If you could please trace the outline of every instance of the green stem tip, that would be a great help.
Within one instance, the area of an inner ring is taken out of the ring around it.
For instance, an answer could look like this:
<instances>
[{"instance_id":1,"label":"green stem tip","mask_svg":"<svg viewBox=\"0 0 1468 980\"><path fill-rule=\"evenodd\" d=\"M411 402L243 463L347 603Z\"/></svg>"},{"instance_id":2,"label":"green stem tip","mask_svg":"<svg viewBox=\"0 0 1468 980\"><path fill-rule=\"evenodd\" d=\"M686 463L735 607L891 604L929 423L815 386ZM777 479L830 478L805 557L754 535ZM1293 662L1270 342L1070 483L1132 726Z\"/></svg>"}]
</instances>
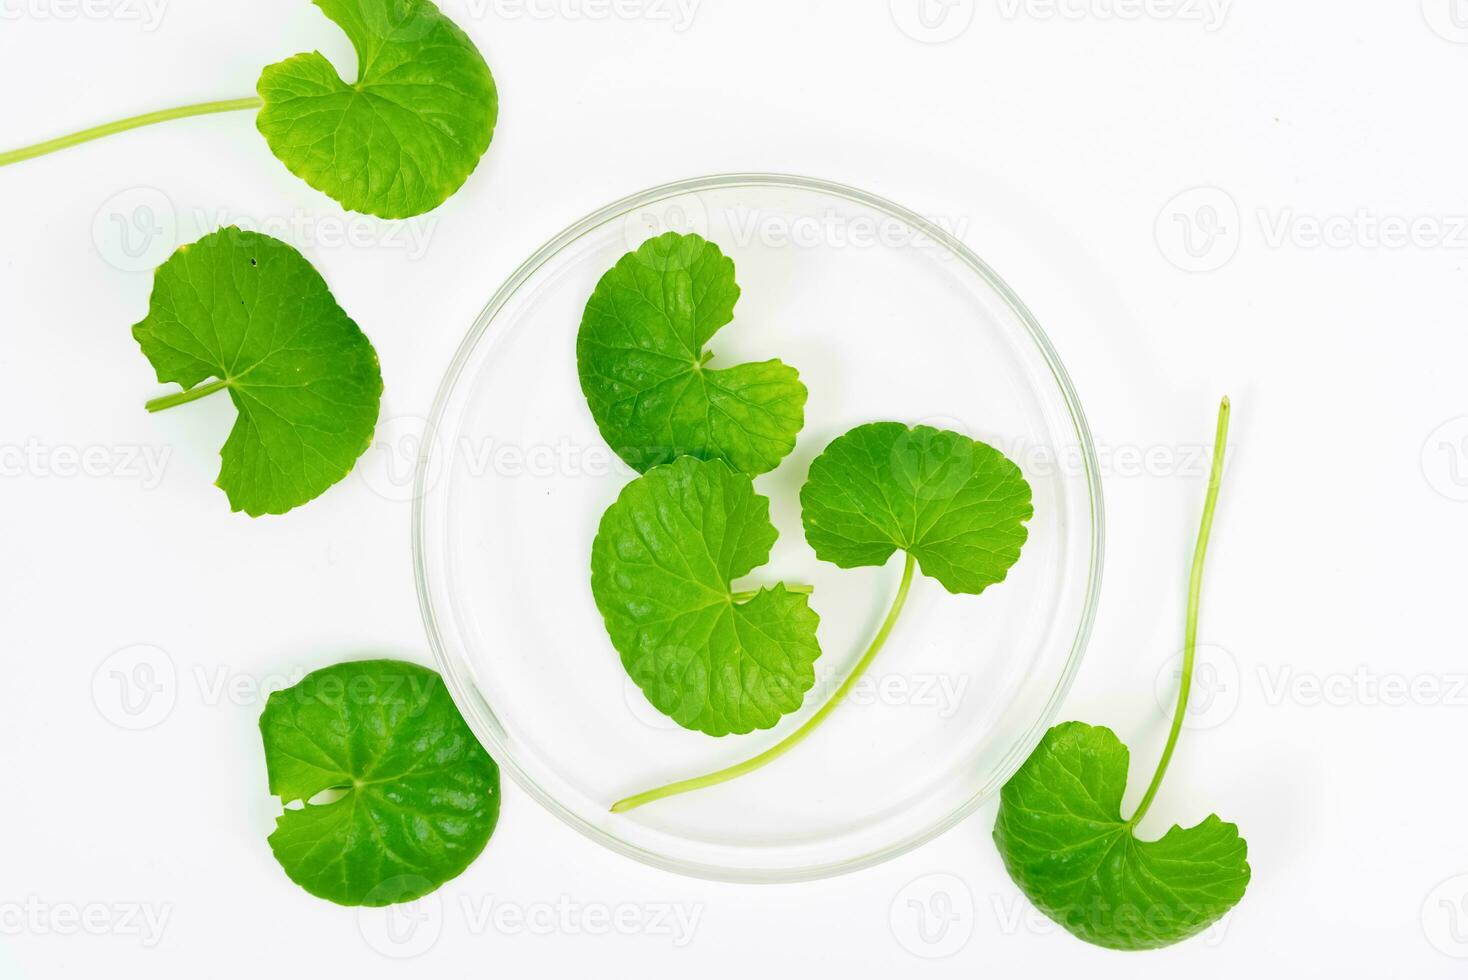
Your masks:
<instances>
[{"instance_id":1,"label":"green stem tip","mask_svg":"<svg viewBox=\"0 0 1468 980\"><path fill-rule=\"evenodd\" d=\"M126 118L18 149L0 153L0 167L59 151L76 145L132 129L179 118L257 108L263 104L262 98L254 97L210 102L167 109Z\"/></svg>"},{"instance_id":2,"label":"green stem tip","mask_svg":"<svg viewBox=\"0 0 1468 980\"><path fill-rule=\"evenodd\" d=\"M611 813L623 813L658 800L719 784L756 770L779 758L810 735L848 694L870 665L892 632L908 596L914 573L915 559L907 553L901 580L891 606L878 632L861 658L830 699L798 729L769 749L739 764L697 777L673 783L620 800L611 807Z\"/></svg>"},{"instance_id":3,"label":"green stem tip","mask_svg":"<svg viewBox=\"0 0 1468 980\"><path fill-rule=\"evenodd\" d=\"M1178 700L1167 741L1152 781L1128 824L1134 827L1140 822L1154 800L1174 752L1186 714L1193 675L1204 566L1220 487L1231 412L1230 400L1224 396L1219 409L1212 464L1200 528L1195 547L1190 576L1185 628L1185 642Z\"/></svg>"}]
</instances>

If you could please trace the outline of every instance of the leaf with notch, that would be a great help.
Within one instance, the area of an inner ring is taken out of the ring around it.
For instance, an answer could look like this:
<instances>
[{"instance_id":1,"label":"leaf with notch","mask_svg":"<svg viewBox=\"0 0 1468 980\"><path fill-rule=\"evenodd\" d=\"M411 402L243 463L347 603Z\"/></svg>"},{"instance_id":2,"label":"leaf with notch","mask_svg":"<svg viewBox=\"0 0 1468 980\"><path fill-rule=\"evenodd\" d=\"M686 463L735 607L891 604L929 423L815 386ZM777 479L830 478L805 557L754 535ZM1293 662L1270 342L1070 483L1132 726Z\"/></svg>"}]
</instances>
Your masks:
<instances>
[{"instance_id":1,"label":"leaf with notch","mask_svg":"<svg viewBox=\"0 0 1468 980\"><path fill-rule=\"evenodd\" d=\"M438 673L401 661L378 660L340 664L310 673L295 686L272 694L260 721L270 789L287 806L268 842L290 879L315 896L346 906L380 906L415 900L460 874L483 851L496 825L500 805L499 770L460 717ZM307 802L328 789L343 792L333 803L313 804Z\"/></svg>"},{"instance_id":2,"label":"leaf with notch","mask_svg":"<svg viewBox=\"0 0 1468 980\"><path fill-rule=\"evenodd\" d=\"M345 476L371 443L383 387L376 353L367 338L334 300L324 280L301 254L285 243L257 233L227 227L177 251L156 272L148 316L134 327L132 333L163 383L174 382L193 390L150 402L150 410L180 404L215 390L227 390L239 414L223 449L218 482L234 509L254 516L283 513L318 496ZM211 377L217 382L193 388Z\"/></svg>"},{"instance_id":3,"label":"leaf with notch","mask_svg":"<svg viewBox=\"0 0 1468 980\"><path fill-rule=\"evenodd\" d=\"M1111 730L1073 722L1051 728L1038 748L1003 789L993 837L1010 876L1038 909L1076 936L1099 946L1122 950L1156 949L1189 938L1219 919L1242 898L1251 876L1246 845L1236 826L1211 815L1188 830L1175 825L1159 840L1148 842L1136 839L1132 824L1119 816L1129 768L1129 751Z\"/></svg>"},{"instance_id":4,"label":"leaf with notch","mask_svg":"<svg viewBox=\"0 0 1468 980\"><path fill-rule=\"evenodd\" d=\"M577 340L578 373L593 417L610 447L633 468L641 472L684 455L727 461L734 469L752 476L772 470L790 452L803 425L807 391L796 370L776 359L718 369L707 367L707 345L717 331L732 321L739 292L733 263L717 246L698 236L669 233L653 239L622 258L599 282L585 309Z\"/></svg>"},{"instance_id":5,"label":"leaf with notch","mask_svg":"<svg viewBox=\"0 0 1468 980\"><path fill-rule=\"evenodd\" d=\"M264 69L256 88L263 102L256 124L275 154L292 173L352 210L389 218L411 217L432 210L454 194L472 173L491 142L499 106L491 71L470 38L429 0L313 0L350 37L359 62L357 81L348 85L320 52L301 53Z\"/></svg>"},{"instance_id":6,"label":"leaf with notch","mask_svg":"<svg viewBox=\"0 0 1468 980\"><path fill-rule=\"evenodd\" d=\"M766 563L778 533L769 519L769 499L754 493L751 479L718 460L705 461L686 456L654 468L628 485L604 514L592 550L592 592L624 667L652 704L682 726L716 736L773 727L782 716L798 709L814 681L813 663L820 653L815 633L819 619L805 596L788 591L783 585L760 589L751 600L737 602L730 583Z\"/></svg>"}]
</instances>

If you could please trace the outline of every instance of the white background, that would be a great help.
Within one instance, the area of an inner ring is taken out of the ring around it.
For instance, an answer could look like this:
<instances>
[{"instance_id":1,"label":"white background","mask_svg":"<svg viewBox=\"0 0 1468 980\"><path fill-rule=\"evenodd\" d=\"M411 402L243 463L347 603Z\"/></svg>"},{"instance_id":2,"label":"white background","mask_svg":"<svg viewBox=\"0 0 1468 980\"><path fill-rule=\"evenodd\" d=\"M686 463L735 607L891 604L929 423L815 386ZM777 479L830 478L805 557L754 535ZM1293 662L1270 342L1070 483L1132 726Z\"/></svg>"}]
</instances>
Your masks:
<instances>
[{"instance_id":1,"label":"white background","mask_svg":"<svg viewBox=\"0 0 1468 980\"><path fill-rule=\"evenodd\" d=\"M0 608L6 668L0 694L0 977L310 975L484 977L1015 976L1230 976L1286 968L1343 977L1461 976L1467 955L1468 828L1461 748L1468 707L1461 630L1468 507L1466 133L1456 109L1468 77L1468 5L1446 0L1314 3L1184 0L934 0L925 28L913 0L706 0L693 6L623 0L615 12L569 0L445 0L496 71L504 107L493 149L460 195L406 229L344 214L277 164L244 114L171 123L0 171ZM274 819L256 728L262 689L350 655L428 656L415 602L400 462L413 448L389 437L346 483L289 517L249 521L211 485L232 412L222 397L152 417L140 405L159 391L128 330L145 313L151 268L175 246L230 220L269 230L301 246L378 347L386 379L384 421L420 417L469 322L514 265L559 228L619 195L668 179L736 169L800 172L860 185L952 224L1030 303L1073 373L1106 461L1109 559L1097 632L1063 715L1114 727L1135 753L1134 801L1166 734L1168 664L1180 644L1185 578L1217 396L1234 396L1236 433L1205 595L1200 703L1145 831L1219 812L1247 836L1255 879L1237 912L1206 936L1164 952L1126 955L1091 949L1048 925L1019 900L989 841L993 805L936 842L880 867L836 880L773 888L682 880L599 850L507 785L501 828L476 865L401 922L320 903L285 880L264 843ZM250 93L262 65L314 47L350 67L347 42L303 0L87 0L0 0L0 146L20 145L125 114ZM585 927L587 911L623 923L606 936Z\"/></svg>"}]
</instances>

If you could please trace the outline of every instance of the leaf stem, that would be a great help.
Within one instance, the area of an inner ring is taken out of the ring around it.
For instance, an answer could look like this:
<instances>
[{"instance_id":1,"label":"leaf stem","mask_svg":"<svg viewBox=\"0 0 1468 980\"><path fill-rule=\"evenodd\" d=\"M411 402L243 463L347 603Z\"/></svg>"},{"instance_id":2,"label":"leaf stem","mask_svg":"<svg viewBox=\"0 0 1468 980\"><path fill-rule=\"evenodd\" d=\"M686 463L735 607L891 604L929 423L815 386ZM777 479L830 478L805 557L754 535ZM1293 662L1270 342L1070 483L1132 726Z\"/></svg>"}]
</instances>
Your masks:
<instances>
[{"instance_id":1,"label":"leaf stem","mask_svg":"<svg viewBox=\"0 0 1468 980\"><path fill-rule=\"evenodd\" d=\"M901 580L887 616L864 654L831 698L797 730L769 749L739 764L701 776L677 782L620 800L611 807L612 813L622 813L661 799L719 784L756 770L780 757L809 736L846 696L874 659L892 632L908 596L914 573L915 561L911 554L907 554Z\"/></svg>"},{"instance_id":2,"label":"leaf stem","mask_svg":"<svg viewBox=\"0 0 1468 980\"><path fill-rule=\"evenodd\" d=\"M814 590L813 586L809 584L797 584L781 583L786 591L793 594L812 595ZM762 589L735 592L730 596L735 605L753 600Z\"/></svg>"},{"instance_id":3,"label":"leaf stem","mask_svg":"<svg viewBox=\"0 0 1468 980\"><path fill-rule=\"evenodd\" d=\"M0 167L65 149L82 143L147 125L187 117L255 108L263 104L259 97L246 98L203 103L152 112L111 122L47 141L0 154Z\"/></svg>"},{"instance_id":4,"label":"leaf stem","mask_svg":"<svg viewBox=\"0 0 1468 980\"><path fill-rule=\"evenodd\" d=\"M146 402L145 407L148 412L157 412L194 401L212 394L229 386L230 382L226 380L215 380L186 390L159 397Z\"/></svg>"},{"instance_id":5,"label":"leaf stem","mask_svg":"<svg viewBox=\"0 0 1468 980\"><path fill-rule=\"evenodd\" d=\"M1185 640L1178 701L1167 741L1152 781L1128 824L1131 828L1138 824L1154 800L1171 759L1186 715L1194 666L1203 571L1220 486L1231 411L1229 399L1225 397L1220 404L1212 465L1200 528L1195 548L1190 577L1185 629Z\"/></svg>"}]
</instances>

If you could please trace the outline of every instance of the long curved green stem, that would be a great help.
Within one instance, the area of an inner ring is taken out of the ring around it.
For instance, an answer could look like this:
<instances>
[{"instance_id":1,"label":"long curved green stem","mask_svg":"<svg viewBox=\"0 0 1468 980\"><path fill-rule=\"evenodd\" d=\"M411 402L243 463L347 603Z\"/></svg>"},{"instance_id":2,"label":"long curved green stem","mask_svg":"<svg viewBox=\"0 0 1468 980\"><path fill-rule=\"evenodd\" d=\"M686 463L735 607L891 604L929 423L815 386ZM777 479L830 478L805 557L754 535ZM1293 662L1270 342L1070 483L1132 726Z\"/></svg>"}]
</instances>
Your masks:
<instances>
[{"instance_id":1,"label":"long curved green stem","mask_svg":"<svg viewBox=\"0 0 1468 980\"><path fill-rule=\"evenodd\" d=\"M152 399L145 404L145 409L149 412L156 412L194 401L212 394L229 386L230 382L226 380L215 380L189 389Z\"/></svg>"},{"instance_id":2,"label":"long curved green stem","mask_svg":"<svg viewBox=\"0 0 1468 980\"><path fill-rule=\"evenodd\" d=\"M217 101L180 107L148 113L111 122L47 141L0 154L0 167L58 151L86 142L147 125L187 117L256 108L263 104L259 97Z\"/></svg>"},{"instance_id":3,"label":"long curved green stem","mask_svg":"<svg viewBox=\"0 0 1468 980\"><path fill-rule=\"evenodd\" d=\"M861 658L831 698L797 730L769 749L739 764L701 776L677 782L620 800L611 807L612 813L622 813L661 799L719 784L756 770L782 756L810 735L847 695L872 662L892 632L907 598L914 574L915 560L908 553L898 589L887 615L873 640Z\"/></svg>"},{"instance_id":4,"label":"long curved green stem","mask_svg":"<svg viewBox=\"0 0 1468 980\"><path fill-rule=\"evenodd\" d=\"M1229 400L1226 396L1222 401L1219 410L1212 465L1200 528L1191 569L1186 617L1184 652L1178 701L1165 747L1151 783L1128 824L1133 827L1140 822L1156 796L1173 754L1187 711L1195 659L1197 632L1204 566L1221 480L1231 410Z\"/></svg>"}]
</instances>

